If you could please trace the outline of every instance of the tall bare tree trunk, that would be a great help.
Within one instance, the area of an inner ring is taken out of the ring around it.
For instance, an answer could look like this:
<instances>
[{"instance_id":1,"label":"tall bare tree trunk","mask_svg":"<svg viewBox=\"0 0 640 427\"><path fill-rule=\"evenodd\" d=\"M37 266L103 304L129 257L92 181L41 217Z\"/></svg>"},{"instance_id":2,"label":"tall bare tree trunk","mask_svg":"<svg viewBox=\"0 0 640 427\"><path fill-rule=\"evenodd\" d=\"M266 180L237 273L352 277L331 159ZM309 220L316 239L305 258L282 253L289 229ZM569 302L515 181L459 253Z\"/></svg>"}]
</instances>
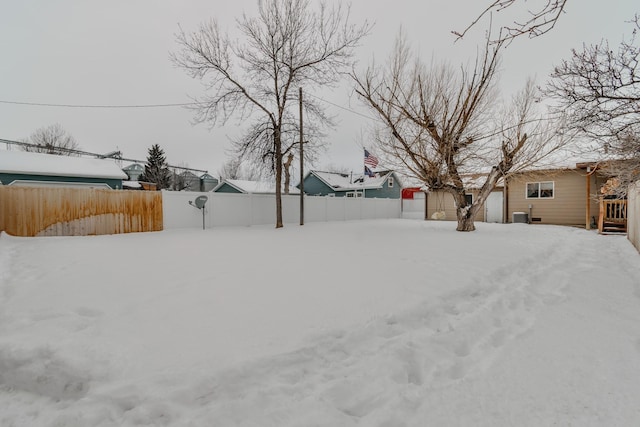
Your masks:
<instances>
[{"instance_id":1,"label":"tall bare tree trunk","mask_svg":"<svg viewBox=\"0 0 640 427\"><path fill-rule=\"evenodd\" d=\"M285 175L284 190L284 194L288 195L289 193L290 181L290 169L293 159L294 158L292 153L289 153L288 156L287 161L285 162L283 170Z\"/></svg>"},{"instance_id":2,"label":"tall bare tree trunk","mask_svg":"<svg viewBox=\"0 0 640 427\"><path fill-rule=\"evenodd\" d=\"M470 207L466 207L461 209L459 207L456 211L458 224L456 230L459 231L475 231L475 227L474 223L473 216L470 209L466 209Z\"/></svg>"},{"instance_id":3,"label":"tall bare tree trunk","mask_svg":"<svg viewBox=\"0 0 640 427\"><path fill-rule=\"evenodd\" d=\"M465 190L457 191L452 193L454 200L456 208L456 213L458 224L456 230L459 231L475 231L474 219L475 215L476 209L474 205L468 205L466 201L465 194Z\"/></svg>"}]
</instances>

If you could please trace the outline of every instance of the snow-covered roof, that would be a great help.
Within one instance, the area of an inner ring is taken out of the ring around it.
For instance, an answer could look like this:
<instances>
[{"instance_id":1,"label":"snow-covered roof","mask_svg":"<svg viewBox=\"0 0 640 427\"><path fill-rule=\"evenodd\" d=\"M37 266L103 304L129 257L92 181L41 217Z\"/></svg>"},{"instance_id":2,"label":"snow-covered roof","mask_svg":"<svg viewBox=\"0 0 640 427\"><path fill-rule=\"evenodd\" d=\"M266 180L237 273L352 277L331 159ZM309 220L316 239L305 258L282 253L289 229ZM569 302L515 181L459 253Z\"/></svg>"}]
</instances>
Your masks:
<instances>
[{"instance_id":1,"label":"snow-covered roof","mask_svg":"<svg viewBox=\"0 0 640 427\"><path fill-rule=\"evenodd\" d=\"M312 171L307 175L312 174L336 191L349 191L367 189L376 189L381 188L386 180L394 171L388 171L374 172L376 176L372 177L366 176L362 174L350 174L330 172Z\"/></svg>"},{"instance_id":2,"label":"snow-covered roof","mask_svg":"<svg viewBox=\"0 0 640 427\"><path fill-rule=\"evenodd\" d=\"M126 179L127 176L113 160L103 159L96 159L37 153L18 151L12 151L0 150L0 173L6 173L40 175L95 178L122 179Z\"/></svg>"},{"instance_id":3,"label":"snow-covered roof","mask_svg":"<svg viewBox=\"0 0 640 427\"><path fill-rule=\"evenodd\" d=\"M251 194L275 194L276 187L274 182L261 181L239 180L223 179L213 191L226 183L231 186L244 193ZM293 186L289 186L289 194L300 194L299 189Z\"/></svg>"},{"instance_id":4,"label":"snow-covered roof","mask_svg":"<svg viewBox=\"0 0 640 427\"><path fill-rule=\"evenodd\" d=\"M470 175L461 177L465 188L470 189L479 189L483 186L487 179L487 175ZM504 180L501 176L496 183L496 187L504 187Z\"/></svg>"},{"instance_id":5,"label":"snow-covered roof","mask_svg":"<svg viewBox=\"0 0 640 427\"><path fill-rule=\"evenodd\" d=\"M142 185L137 181L123 181L122 185L124 189L125 188L131 188L138 189L142 188Z\"/></svg>"}]
</instances>

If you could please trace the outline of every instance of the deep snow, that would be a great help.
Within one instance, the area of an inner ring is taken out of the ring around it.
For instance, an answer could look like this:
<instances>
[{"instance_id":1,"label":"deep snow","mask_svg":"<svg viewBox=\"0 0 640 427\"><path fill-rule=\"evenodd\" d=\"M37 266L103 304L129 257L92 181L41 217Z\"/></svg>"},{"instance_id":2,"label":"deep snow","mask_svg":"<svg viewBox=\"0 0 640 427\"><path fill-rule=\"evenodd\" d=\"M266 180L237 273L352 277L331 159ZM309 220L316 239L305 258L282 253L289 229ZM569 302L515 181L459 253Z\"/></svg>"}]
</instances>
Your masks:
<instances>
[{"instance_id":1,"label":"deep snow","mask_svg":"<svg viewBox=\"0 0 640 427\"><path fill-rule=\"evenodd\" d=\"M476 233L455 233L455 224L412 220L381 220L289 226L278 231L269 226L86 237L0 238L0 425L5 426L369 426L627 426L640 424L640 256L623 236L604 236L580 229L546 226L478 224Z\"/></svg>"}]
</instances>

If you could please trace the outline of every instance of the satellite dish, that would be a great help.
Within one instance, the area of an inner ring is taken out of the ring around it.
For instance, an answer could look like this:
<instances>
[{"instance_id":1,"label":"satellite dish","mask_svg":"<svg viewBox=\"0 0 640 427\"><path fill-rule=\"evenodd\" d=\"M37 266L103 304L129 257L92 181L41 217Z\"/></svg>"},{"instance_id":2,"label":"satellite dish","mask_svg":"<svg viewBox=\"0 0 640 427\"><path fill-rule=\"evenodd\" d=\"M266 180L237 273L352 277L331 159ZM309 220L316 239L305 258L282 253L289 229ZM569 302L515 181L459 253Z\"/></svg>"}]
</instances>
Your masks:
<instances>
[{"instance_id":1,"label":"satellite dish","mask_svg":"<svg viewBox=\"0 0 640 427\"><path fill-rule=\"evenodd\" d=\"M195 200L195 206L199 209L203 209L208 199L208 197L203 195L198 197Z\"/></svg>"}]
</instances>

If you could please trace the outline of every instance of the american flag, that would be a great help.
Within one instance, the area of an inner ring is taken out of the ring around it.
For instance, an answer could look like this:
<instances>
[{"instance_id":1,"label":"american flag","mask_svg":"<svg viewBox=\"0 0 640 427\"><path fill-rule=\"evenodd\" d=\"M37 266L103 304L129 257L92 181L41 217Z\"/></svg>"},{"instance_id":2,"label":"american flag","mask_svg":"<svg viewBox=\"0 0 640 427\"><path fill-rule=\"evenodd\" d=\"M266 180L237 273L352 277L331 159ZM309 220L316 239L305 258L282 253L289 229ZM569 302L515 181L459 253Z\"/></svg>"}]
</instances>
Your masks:
<instances>
[{"instance_id":1,"label":"american flag","mask_svg":"<svg viewBox=\"0 0 640 427\"><path fill-rule=\"evenodd\" d=\"M373 156L368 150L364 149L364 164L370 166L374 168L378 165L379 161L377 157Z\"/></svg>"}]
</instances>

